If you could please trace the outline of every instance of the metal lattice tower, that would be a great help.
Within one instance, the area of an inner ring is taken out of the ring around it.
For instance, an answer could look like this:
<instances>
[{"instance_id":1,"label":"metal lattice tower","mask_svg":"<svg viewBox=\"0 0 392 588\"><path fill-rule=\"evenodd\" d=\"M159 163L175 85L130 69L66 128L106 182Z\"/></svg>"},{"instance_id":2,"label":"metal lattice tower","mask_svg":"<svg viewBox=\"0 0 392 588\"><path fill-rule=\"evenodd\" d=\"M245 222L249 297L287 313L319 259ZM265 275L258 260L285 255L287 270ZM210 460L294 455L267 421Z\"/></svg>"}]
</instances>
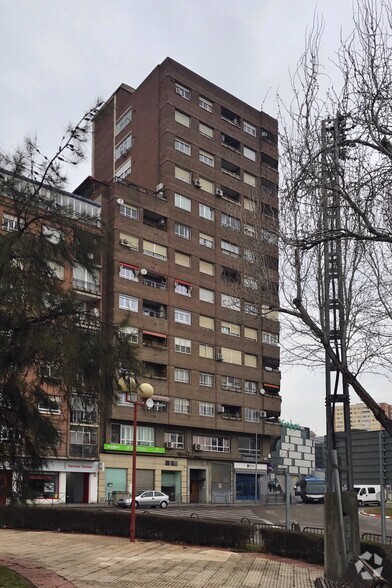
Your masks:
<instances>
[{"instance_id":1,"label":"metal lattice tower","mask_svg":"<svg viewBox=\"0 0 392 588\"><path fill-rule=\"evenodd\" d=\"M324 243L324 332L334 348L336 354L343 365L347 365L347 342L345 306L344 297L344 280L342 260L341 219L341 196L340 191L341 179L341 160L345 157L340 145L345 136L346 119L339 115L334 119L328 119L322 122L322 147L323 151L322 162L322 229L326 239ZM340 471L349 491L353 489L353 479L349 387L346 378L331 365L330 359L326 353L325 362L326 406L327 460L327 487L329 491L333 491L331 459L331 450L335 449L334 412L336 403L343 403L344 427L344 433L340 435L344 438L345 449L345 463L341 464Z\"/></svg>"}]
</instances>

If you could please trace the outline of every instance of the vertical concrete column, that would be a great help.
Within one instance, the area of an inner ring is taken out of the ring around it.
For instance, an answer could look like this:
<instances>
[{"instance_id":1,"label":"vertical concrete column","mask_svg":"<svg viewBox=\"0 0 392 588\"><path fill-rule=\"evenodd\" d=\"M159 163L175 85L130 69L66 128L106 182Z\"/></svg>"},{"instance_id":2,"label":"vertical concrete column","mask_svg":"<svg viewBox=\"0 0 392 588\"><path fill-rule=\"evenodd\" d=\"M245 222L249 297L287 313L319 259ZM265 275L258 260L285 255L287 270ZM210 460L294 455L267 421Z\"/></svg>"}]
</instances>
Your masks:
<instances>
[{"instance_id":1,"label":"vertical concrete column","mask_svg":"<svg viewBox=\"0 0 392 588\"><path fill-rule=\"evenodd\" d=\"M341 580L345 571L346 563L350 561L354 555L360 555L360 550L358 511L356 496L356 492L345 492L341 493L341 497L343 514L343 521L341 521L340 512L340 498L338 494L334 492L326 492L324 500L324 518L325 522L324 549L324 554L325 576L330 580Z\"/></svg>"}]
</instances>

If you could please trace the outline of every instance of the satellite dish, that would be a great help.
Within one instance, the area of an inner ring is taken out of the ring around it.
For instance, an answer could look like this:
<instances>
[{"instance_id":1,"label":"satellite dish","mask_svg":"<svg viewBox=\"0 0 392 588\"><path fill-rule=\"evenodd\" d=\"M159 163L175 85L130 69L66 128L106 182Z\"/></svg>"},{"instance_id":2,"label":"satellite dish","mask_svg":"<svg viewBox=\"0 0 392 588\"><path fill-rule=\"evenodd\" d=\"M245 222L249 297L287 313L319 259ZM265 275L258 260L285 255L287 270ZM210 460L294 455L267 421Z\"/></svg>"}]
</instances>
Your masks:
<instances>
[{"instance_id":1,"label":"satellite dish","mask_svg":"<svg viewBox=\"0 0 392 588\"><path fill-rule=\"evenodd\" d=\"M153 398L148 398L145 402L146 407L149 409L151 409L153 407L154 403L155 402L151 399Z\"/></svg>"},{"instance_id":2,"label":"satellite dish","mask_svg":"<svg viewBox=\"0 0 392 588\"><path fill-rule=\"evenodd\" d=\"M141 275L146 275L147 273L147 269L143 268L140 270Z\"/></svg>"},{"instance_id":3,"label":"satellite dish","mask_svg":"<svg viewBox=\"0 0 392 588\"><path fill-rule=\"evenodd\" d=\"M124 200L122 198L118 198L117 201L118 204L122 205L124 204Z\"/></svg>"}]
</instances>

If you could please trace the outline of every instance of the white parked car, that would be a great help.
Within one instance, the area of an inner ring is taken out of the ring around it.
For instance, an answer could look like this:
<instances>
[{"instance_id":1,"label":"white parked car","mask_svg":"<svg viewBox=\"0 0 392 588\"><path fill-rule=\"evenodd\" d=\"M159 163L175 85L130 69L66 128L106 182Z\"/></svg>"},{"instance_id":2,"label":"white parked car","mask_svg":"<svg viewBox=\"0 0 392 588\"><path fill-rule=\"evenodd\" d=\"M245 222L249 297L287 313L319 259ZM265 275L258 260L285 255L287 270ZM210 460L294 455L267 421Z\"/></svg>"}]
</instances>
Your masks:
<instances>
[{"instance_id":1,"label":"white parked car","mask_svg":"<svg viewBox=\"0 0 392 588\"><path fill-rule=\"evenodd\" d=\"M153 507L159 506L162 508L167 508L169 501L169 496L159 491L143 491L136 494L135 500L135 504L136 508L146 506ZM117 506L124 508L130 508L132 500L131 496L129 496L124 498L120 498L117 502Z\"/></svg>"}]
</instances>

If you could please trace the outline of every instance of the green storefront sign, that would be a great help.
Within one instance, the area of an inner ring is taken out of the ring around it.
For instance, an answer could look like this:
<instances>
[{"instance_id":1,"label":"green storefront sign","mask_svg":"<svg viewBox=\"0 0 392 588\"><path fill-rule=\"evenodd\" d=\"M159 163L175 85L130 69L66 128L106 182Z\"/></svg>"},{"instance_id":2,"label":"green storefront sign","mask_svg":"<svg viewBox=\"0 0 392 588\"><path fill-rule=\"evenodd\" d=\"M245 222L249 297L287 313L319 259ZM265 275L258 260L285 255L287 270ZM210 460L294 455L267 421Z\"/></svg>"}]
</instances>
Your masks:
<instances>
[{"instance_id":1,"label":"green storefront sign","mask_svg":"<svg viewBox=\"0 0 392 588\"><path fill-rule=\"evenodd\" d=\"M104 446L104 450L108 451L131 452L133 451L133 446L129 445L120 444L106 443ZM166 451L165 448L160 447L146 446L137 446L136 449L137 453L146 453L165 454Z\"/></svg>"}]
</instances>

